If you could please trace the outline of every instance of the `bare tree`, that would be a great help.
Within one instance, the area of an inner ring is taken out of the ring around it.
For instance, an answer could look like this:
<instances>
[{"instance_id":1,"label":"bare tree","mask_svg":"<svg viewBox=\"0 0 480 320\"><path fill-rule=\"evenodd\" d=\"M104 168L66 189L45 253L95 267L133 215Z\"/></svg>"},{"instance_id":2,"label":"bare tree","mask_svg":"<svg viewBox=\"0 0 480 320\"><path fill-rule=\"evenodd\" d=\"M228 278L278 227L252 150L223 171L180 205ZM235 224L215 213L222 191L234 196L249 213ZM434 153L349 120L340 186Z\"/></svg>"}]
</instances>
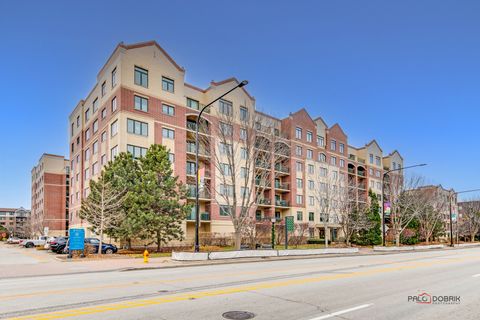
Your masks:
<instances>
[{"instance_id":1,"label":"bare tree","mask_svg":"<svg viewBox=\"0 0 480 320\"><path fill-rule=\"evenodd\" d=\"M461 203L462 211L462 216L460 228L464 234L469 236L471 242L474 242L475 236L480 230L480 199L472 199Z\"/></svg>"},{"instance_id":2,"label":"bare tree","mask_svg":"<svg viewBox=\"0 0 480 320\"><path fill-rule=\"evenodd\" d=\"M103 170L98 180L99 181L90 180L90 193L87 198L83 201L81 206L80 217L87 220L90 224L92 230L99 235L100 239L98 250L98 254L101 254L104 234L106 230L116 229L124 218L124 213L121 209L125 198L125 191L120 191L112 186L111 182L106 180L104 171Z\"/></svg>"},{"instance_id":3,"label":"bare tree","mask_svg":"<svg viewBox=\"0 0 480 320\"><path fill-rule=\"evenodd\" d=\"M336 208L342 230L344 234L346 245L350 246L350 243L352 236L362 230L365 230L371 227L371 223L368 218L368 207L366 204L358 202L356 198L356 194L354 189L347 186L339 186L337 199L334 203Z\"/></svg>"},{"instance_id":4,"label":"bare tree","mask_svg":"<svg viewBox=\"0 0 480 320\"><path fill-rule=\"evenodd\" d=\"M423 210L420 210L418 214L418 219L420 227L420 233L427 243L428 244L435 231L442 222L443 215L449 204L449 195L439 186L435 186L434 188L422 189L423 188L418 189L418 201L420 206L423 206Z\"/></svg>"},{"instance_id":5,"label":"bare tree","mask_svg":"<svg viewBox=\"0 0 480 320\"><path fill-rule=\"evenodd\" d=\"M414 218L418 217L421 212L425 211L428 205L423 194L415 191L424 184L424 178L419 176L412 175L407 177L397 174L391 174L386 181L386 190L391 209L390 219L390 223L395 239L396 246L400 246L400 236Z\"/></svg>"},{"instance_id":6,"label":"bare tree","mask_svg":"<svg viewBox=\"0 0 480 320\"><path fill-rule=\"evenodd\" d=\"M231 219L234 230L235 248L240 249L242 237L257 207L258 201L270 201L264 198L264 191L271 186L274 176L273 166L279 161L275 154L279 152L285 152L285 147L275 142L279 139L273 120L266 117L252 110L243 109L237 113L227 101L219 101L223 104L218 115L218 124L211 127L213 131L211 136L202 136L202 144L210 145L212 140L217 148L213 153L212 160L216 173L216 181L220 182L218 188L212 186L215 193L221 201L220 205L226 206L228 210L222 209L224 214L228 215Z\"/></svg>"}]
</instances>

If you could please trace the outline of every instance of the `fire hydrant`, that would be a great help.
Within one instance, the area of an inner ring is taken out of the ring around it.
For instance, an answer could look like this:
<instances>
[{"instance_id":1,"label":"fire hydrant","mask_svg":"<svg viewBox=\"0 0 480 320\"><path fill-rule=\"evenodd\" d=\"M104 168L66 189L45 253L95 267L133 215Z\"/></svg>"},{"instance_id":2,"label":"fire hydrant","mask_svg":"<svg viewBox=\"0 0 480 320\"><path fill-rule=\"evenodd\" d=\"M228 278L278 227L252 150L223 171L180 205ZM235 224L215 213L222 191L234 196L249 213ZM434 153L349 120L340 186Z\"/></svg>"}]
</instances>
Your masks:
<instances>
[{"instance_id":1,"label":"fire hydrant","mask_svg":"<svg viewBox=\"0 0 480 320\"><path fill-rule=\"evenodd\" d=\"M145 250L143 254L144 259L144 263L148 263L149 255L149 253L146 247Z\"/></svg>"}]
</instances>

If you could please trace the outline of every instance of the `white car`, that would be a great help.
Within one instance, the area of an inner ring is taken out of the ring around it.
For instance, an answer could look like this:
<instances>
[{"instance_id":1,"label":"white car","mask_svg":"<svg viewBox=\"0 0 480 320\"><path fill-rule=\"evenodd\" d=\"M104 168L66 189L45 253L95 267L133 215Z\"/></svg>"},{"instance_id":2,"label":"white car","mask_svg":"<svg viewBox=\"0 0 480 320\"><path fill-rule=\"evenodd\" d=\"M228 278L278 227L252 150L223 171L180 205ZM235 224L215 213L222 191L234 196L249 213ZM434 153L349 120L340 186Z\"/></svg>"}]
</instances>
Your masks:
<instances>
[{"instance_id":1,"label":"white car","mask_svg":"<svg viewBox=\"0 0 480 320\"><path fill-rule=\"evenodd\" d=\"M11 237L7 239L7 243L10 244L19 244L21 240L17 237Z\"/></svg>"},{"instance_id":2,"label":"white car","mask_svg":"<svg viewBox=\"0 0 480 320\"><path fill-rule=\"evenodd\" d=\"M23 246L26 248L32 248L36 246L43 246L46 244L47 238L48 237L42 236L35 239L28 239L23 242Z\"/></svg>"}]
</instances>

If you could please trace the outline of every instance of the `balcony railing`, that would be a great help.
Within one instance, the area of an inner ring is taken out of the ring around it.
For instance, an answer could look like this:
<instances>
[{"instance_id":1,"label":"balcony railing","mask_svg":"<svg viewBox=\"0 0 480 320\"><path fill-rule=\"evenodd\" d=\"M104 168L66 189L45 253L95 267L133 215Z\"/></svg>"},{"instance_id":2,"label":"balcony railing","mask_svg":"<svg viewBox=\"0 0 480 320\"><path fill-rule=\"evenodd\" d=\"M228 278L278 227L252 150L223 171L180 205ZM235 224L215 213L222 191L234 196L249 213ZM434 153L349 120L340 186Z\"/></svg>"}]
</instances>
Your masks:
<instances>
[{"instance_id":1,"label":"balcony railing","mask_svg":"<svg viewBox=\"0 0 480 320\"><path fill-rule=\"evenodd\" d=\"M359 162L363 164L365 164L365 159L359 158L358 157L358 162Z\"/></svg>"},{"instance_id":2,"label":"balcony railing","mask_svg":"<svg viewBox=\"0 0 480 320\"><path fill-rule=\"evenodd\" d=\"M288 183L282 183L278 181L275 181L275 188L278 189L289 190L289 186Z\"/></svg>"},{"instance_id":3,"label":"balcony railing","mask_svg":"<svg viewBox=\"0 0 480 320\"><path fill-rule=\"evenodd\" d=\"M257 200L257 204L262 205L271 205L271 200L269 199L262 198Z\"/></svg>"},{"instance_id":4,"label":"balcony railing","mask_svg":"<svg viewBox=\"0 0 480 320\"><path fill-rule=\"evenodd\" d=\"M355 169L351 168L348 168L348 173L351 174L355 174Z\"/></svg>"},{"instance_id":5,"label":"balcony railing","mask_svg":"<svg viewBox=\"0 0 480 320\"><path fill-rule=\"evenodd\" d=\"M191 121L187 121L186 125L187 129L188 130L192 131L196 131L196 122ZM208 125L205 129L205 126L201 125L200 125L199 129L199 133L208 134L209 132Z\"/></svg>"},{"instance_id":6,"label":"balcony railing","mask_svg":"<svg viewBox=\"0 0 480 320\"><path fill-rule=\"evenodd\" d=\"M281 172L285 173L289 173L289 168L285 166L278 164L275 165L275 170Z\"/></svg>"},{"instance_id":7,"label":"balcony railing","mask_svg":"<svg viewBox=\"0 0 480 320\"><path fill-rule=\"evenodd\" d=\"M275 205L281 207L289 207L289 202L285 200L280 200L276 199L275 201Z\"/></svg>"},{"instance_id":8,"label":"balcony railing","mask_svg":"<svg viewBox=\"0 0 480 320\"><path fill-rule=\"evenodd\" d=\"M356 156L352 154L349 154L349 160L351 160L355 161L356 160Z\"/></svg>"},{"instance_id":9,"label":"balcony railing","mask_svg":"<svg viewBox=\"0 0 480 320\"><path fill-rule=\"evenodd\" d=\"M265 180L257 179L255 180L255 184L256 186L265 187L270 187L270 182Z\"/></svg>"},{"instance_id":10,"label":"balcony railing","mask_svg":"<svg viewBox=\"0 0 480 320\"><path fill-rule=\"evenodd\" d=\"M211 219L210 213L208 212L202 212L200 215L200 220L205 221L210 221ZM189 220L194 221L196 217L195 212L190 212L187 216L187 218L185 219Z\"/></svg>"},{"instance_id":11,"label":"balcony railing","mask_svg":"<svg viewBox=\"0 0 480 320\"><path fill-rule=\"evenodd\" d=\"M365 171L358 171L357 174L358 176L365 177L366 176Z\"/></svg>"},{"instance_id":12,"label":"balcony railing","mask_svg":"<svg viewBox=\"0 0 480 320\"><path fill-rule=\"evenodd\" d=\"M191 153L195 153L196 151L196 147L195 143L191 142L187 142L187 152ZM199 150L199 154L202 155L206 156L210 156L210 151L207 149L200 146Z\"/></svg>"},{"instance_id":13,"label":"balcony railing","mask_svg":"<svg viewBox=\"0 0 480 320\"><path fill-rule=\"evenodd\" d=\"M199 198L201 198L210 199L211 197L210 191L208 189L204 188L200 190L199 194ZM196 197L196 186L192 185L188 185L189 197L193 198Z\"/></svg>"},{"instance_id":14,"label":"balcony railing","mask_svg":"<svg viewBox=\"0 0 480 320\"><path fill-rule=\"evenodd\" d=\"M270 163L269 163L262 161L256 161L255 166L256 164L256 167L268 169L270 168Z\"/></svg>"}]
</instances>

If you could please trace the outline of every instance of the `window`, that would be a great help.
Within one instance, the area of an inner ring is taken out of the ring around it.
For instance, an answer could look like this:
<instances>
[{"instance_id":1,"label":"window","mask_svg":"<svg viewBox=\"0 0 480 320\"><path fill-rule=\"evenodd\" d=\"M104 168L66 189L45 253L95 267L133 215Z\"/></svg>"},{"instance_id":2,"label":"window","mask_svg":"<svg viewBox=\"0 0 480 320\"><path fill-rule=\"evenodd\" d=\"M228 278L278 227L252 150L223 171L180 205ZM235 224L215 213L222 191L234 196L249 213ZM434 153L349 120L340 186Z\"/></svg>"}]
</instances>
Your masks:
<instances>
[{"instance_id":1,"label":"window","mask_svg":"<svg viewBox=\"0 0 480 320\"><path fill-rule=\"evenodd\" d=\"M232 176L232 169L230 165L229 164L221 163L220 166L220 170L222 174L223 175L228 176Z\"/></svg>"},{"instance_id":2,"label":"window","mask_svg":"<svg viewBox=\"0 0 480 320\"><path fill-rule=\"evenodd\" d=\"M345 163L344 159L340 159L339 162L340 167L345 167Z\"/></svg>"},{"instance_id":3,"label":"window","mask_svg":"<svg viewBox=\"0 0 480 320\"><path fill-rule=\"evenodd\" d=\"M117 81L116 72L117 72L116 68L114 68L111 74L111 78L112 88L116 85Z\"/></svg>"},{"instance_id":4,"label":"window","mask_svg":"<svg viewBox=\"0 0 480 320\"><path fill-rule=\"evenodd\" d=\"M377 189L381 189L381 183L380 182L376 182L376 185Z\"/></svg>"},{"instance_id":5,"label":"window","mask_svg":"<svg viewBox=\"0 0 480 320\"><path fill-rule=\"evenodd\" d=\"M105 119L107 115L107 112L105 107L103 110L102 108L101 117L103 119Z\"/></svg>"},{"instance_id":6,"label":"window","mask_svg":"<svg viewBox=\"0 0 480 320\"><path fill-rule=\"evenodd\" d=\"M307 142L312 142L313 136L313 135L311 131L307 131L306 134L306 138Z\"/></svg>"},{"instance_id":7,"label":"window","mask_svg":"<svg viewBox=\"0 0 480 320\"><path fill-rule=\"evenodd\" d=\"M324 147L324 137L318 135L317 138L317 145L320 147Z\"/></svg>"},{"instance_id":8,"label":"window","mask_svg":"<svg viewBox=\"0 0 480 320\"><path fill-rule=\"evenodd\" d=\"M296 162L296 168L297 172L302 171L303 171L303 164L300 162Z\"/></svg>"},{"instance_id":9,"label":"window","mask_svg":"<svg viewBox=\"0 0 480 320\"><path fill-rule=\"evenodd\" d=\"M85 140L88 141L90 139L91 135L90 129L88 128L85 132Z\"/></svg>"},{"instance_id":10,"label":"window","mask_svg":"<svg viewBox=\"0 0 480 320\"><path fill-rule=\"evenodd\" d=\"M332 171L332 176L334 180L335 178L335 181L338 177L338 172L336 171Z\"/></svg>"},{"instance_id":11,"label":"window","mask_svg":"<svg viewBox=\"0 0 480 320\"><path fill-rule=\"evenodd\" d=\"M80 126L80 116L77 116L76 120L76 124L77 128Z\"/></svg>"},{"instance_id":12,"label":"window","mask_svg":"<svg viewBox=\"0 0 480 320\"><path fill-rule=\"evenodd\" d=\"M220 208L220 216L230 216L232 212L232 207L230 206L225 205L221 205Z\"/></svg>"},{"instance_id":13,"label":"window","mask_svg":"<svg viewBox=\"0 0 480 320\"><path fill-rule=\"evenodd\" d=\"M146 88L148 88L148 70L135 66L134 77L134 83L137 85L142 86Z\"/></svg>"},{"instance_id":14,"label":"window","mask_svg":"<svg viewBox=\"0 0 480 320\"><path fill-rule=\"evenodd\" d=\"M71 128L71 135L73 138L74 132L74 124L72 121Z\"/></svg>"},{"instance_id":15,"label":"window","mask_svg":"<svg viewBox=\"0 0 480 320\"><path fill-rule=\"evenodd\" d=\"M101 157L101 165L105 165L106 163L106 156L104 153Z\"/></svg>"},{"instance_id":16,"label":"window","mask_svg":"<svg viewBox=\"0 0 480 320\"><path fill-rule=\"evenodd\" d=\"M331 165L337 166L336 165L337 161L336 163L337 158L333 156L332 155L330 159L332 160L330 161Z\"/></svg>"},{"instance_id":17,"label":"window","mask_svg":"<svg viewBox=\"0 0 480 320\"><path fill-rule=\"evenodd\" d=\"M195 175L196 173L195 167L196 168L195 162L193 162L187 161L186 171L187 175Z\"/></svg>"},{"instance_id":18,"label":"window","mask_svg":"<svg viewBox=\"0 0 480 320\"><path fill-rule=\"evenodd\" d=\"M143 122L131 119L127 119L127 132L130 133L138 135L147 136L148 136L148 123Z\"/></svg>"},{"instance_id":19,"label":"window","mask_svg":"<svg viewBox=\"0 0 480 320\"><path fill-rule=\"evenodd\" d=\"M118 146L116 146L111 149L110 150L110 160L114 161L113 160L118 154Z\"/></svg>"},{"instance_id":20,"label":"window","mask_svg":"<svg viewBox=\"0 0 480 320\"><path fill-rule=\"evenodd\" d=\"M97 154L98 150L98 140L94 142L92 146L93 152L93 154Z\"/></svg>"},{"instance_id":21,"label":"window","mask_svg":"<svg viewBox=\"0 0 480 320\"><path fill-rule=\"evenodd\" d=\"M345 144L341 143L339 145L339 152L342 154L344 154L344 145Z\"/></svg>"},{"instance_id":22,"label":"window","mask_svg":"<svg viewBox=\"0 0 480 320\"><path fill-rule=\"evenodd\" d=\"M369 163L372 164L373 164L373 160L374 158L373 154L369 154Z\"/></svg>"},{"instance_id":23,"label":"window","mask_svg":"<svg viewBox=\"0 0 480 320\"><path fill-rule=\"evenodd\" d=\"M116 97L114 97L111 102L111 107L112 113L116 111L117 107L117 101Z\"/></svg>"},{"instance_id":24,"label":"window","mask_svg":"<svg viewBox=\"0 0 480 320\"><path fill-rule=\"evenodd\" d=\"M241 197L246 198L249 194L249 188L247 187L243 187L242 185L240 193Z\"/></svg>"},{"instance_id":25,"label":"window","mask_svg":"<svg viewBox=\"0 0 480 320\"><path fill-rule=\"evenodd\" d=\"M93 123L93 133L96 133L98 130L98 120L95 120Z\"/></svg>"},{"instance_id":26,"label":"window","mask_svg":"<svg viewBox=\"0 0 480 320\"><path fill-rule=\"evenodd\" d=\"M315 186L315 185L313 180L309 180L308 182L308 186L309 190L314 190Z\"/></svg>"},{"instance_id":27,"label":"window","mask_svg":"<svg viewBox=\"0 0 480 320\"><path fill-rule=\"evenodd\" d=\"M221 99L219 102L219 112L224 115L231 116L232 114L232 108L233 110L232 104L231 102Z\"/></svg>"},{"instance_id":28,"label":"window","mask_svg":"<svg viewBox=\"0 0 480 320\"><path fill-rule=\"evenodd\" d=\"M85 112L85 121L87 122L90 118L90 109L87 109Z\"/></svg>"},{"instance_id":29,"label":"window","mask_svg":"<svg viewBox=\"0 0 480 320\"><path fill-rule=\"evenodd\" d=\"M95 176L98 172L98 162L95 162L92 166L92 176Z\"/></svg>"},{"instance_id":30,"label":"window","mask_svg":"<svg viewBox=\"0 0 480 320\"><path fill-rule=\"evenodd\" d=\"M308 173L310 174L314 174L314 165L310 164L308 164Z\"/></svg>"},{"instance_id":31,"label":"window","mask_svg":"<svg viewBox=\"0 0 480 320\"><path fill-rule=\"evenodd\" d=\"M248 109L245 107L241 106L240 109L240 120L243 121L247 121L248 119Z\"/></svg>"},{"instance_id":32,"label":"window","mask_svg":"<svg viewBox=\"0 0 480 320\"><path fill-rule=\"evenodd\" d=\"M102 84L101 89L101 93L102 97L105 96L106 92L106 82L105 80Z\"/></svg>"},{"instance_id":33,"label":"window","mask_svg":"<svg viewBox=\"0 0 480 320\"><path fill-rule=\"evenodd\" d=\"M241 158L243 159L247 159L247 149L243 147L241 149Z\"/></svg>"},{"instance_id":34,"label":"window","mask_svg":"<svg viewBox=\"0 0 480 320\"><path fill-rule=\"evenodd\" d=\"M137 111L138 110L146 112L148 111L148 99L138 96L134 96L134 107Z\"/></svg>"},{"instance_id":35,"label":"window","mask_svg":"<svg viewBox=\"0 0 480 320\"><path fill-rule=\"evenodd\" d=\"M134 158L138 158L146 156L147 148L131 145L127 145L127 152L131 154Z\"/></svg>"},{"instance_id":36,"label":"window","mask_svg":"<svg viewBox=\"0 0 480 320\"><path fill-rule=\"evenodd\" d=\"M375 176L378 177L380 177L380 171L376 170L375 172Z\"/></svg>"},{"instance_id":37,"label":"window","mask_svg":"<svg viewBox=\"0 0 480 320\"><path fill-rule=\"evenodd\" d=\"M199 110L199 101L189 98L185 98L187 99L187 107L197 110Z\"/></svg>"},{"instance_id":38,"label":"window","mask_svg":"<svg viewBox=\"0 0 480 320\"><path fill-rule=\"evenodd\" d=\"M88 147L85 151L85 157L84 155L85 161L88 161L90 159L90 155L91 153L89 148Z\"/></svg>"},{"instance_id":39,"label":"window","mask_svg":"<svg viewBox=\"0 0 480 320\"><path fill-rule=\"evenodd\" d=\"M247 168L245 167L241 167L240 176L242 178L246 178L247 176Z\"/></svg>"},{"instance_id":40,"label":"window","mask_svg":"<svg viewBox=\"0 0 480 320\"><path fill-rule=\"evenodd\" d=\"M396 163L394 162L392 162L392 169L396 169ZM73 129L73 124L72 127Z\"/></svg>"},{"instance_id":41,"label":"window","mask_svg":"<svg viewBox=\"0 0 480 320\"><path fill-rule=\"evenodd\" d=\"M111 137L114 137L118 132L118 122L116 119L111 125Z\"/></svg>"},{"instance_id":42,"label":"window","mask_svg":"<svg viewBox=\"0 0 480 320\"><path fill-rule=\"evenodd\" d=\"M374 172L372 168L369 168L369 175L373 176Z\"/></svg>"},{"instance_id":43,"label":"window","mask_svg":"<svg viewBox=\"0 0 480 320\"><path fill-rule=\"evenodd\" d=\"M328 170L326 168L322 167L320 167L320 176L322 177L326 177L328 173Z\"/></svg>"},{"instance_id":44,"label":"window","mask_svg":"<svg viewBox=\"0 0 480 320\"><path fill-rule=\"evenodd\" d=\"M103 133L102 131L101 138L101 142L102 142L106 141L107 135L106 131L104 131Z\"/></svg>"},{"instance_id":45,"label":"window","mask_svg":"<svg viewBox=\"0 0 480 320\"><path fill-rule=\"evenodd\" d=\"M245 140L247 139L247 132L245 128L240 128L240 139Z\"/></svg>"},{"instance_id":46,"label":"window","mask_svg":"<svg viewBox=\"0 0 480 320\"><path fill-rule=\"evenodd\" d=\"M307 159L312 159L313 157L313 151L309 149L307 149L307 155L306 153Z\"/></svg>"},{"instance_id":47,"label":"window","mask_svg":"<svg viewBox=\"0 0 480 320\"><path fill-rule=\"evenodd\" d=\"M303 221L303 212L301 211L297 211L297 221Z\"/></svg>"},{"instance_id":48,"label":"window","mask_svg":"<svg viewBox=\"0 0 480 320\"><path fill-rule=\"evenodd\" d=\"M89 168L86 168L84 172L85 176L85 180L89 180L90 178L90 173Z\"/></svg>"},{"instance_id":49,"label":"window","mask_svg":"<svg viewBox=\"0 0 480 320\"><path fill-rule=\"evenodd\" d=\"M162 128L162 136L165 138L170 139L174 139L175 133L175 131L171 129L167 128Z\"/></svg>"},{"instance_id":50,"label":"window","mask_svg":"<svg viewBox=\"0 0 480 320\"><path fill-rule=\"evenodd\" d=\"M173 94L174 90L174 80L167 78L162 76L162 89L163 91L172 92Z\"/></svg>"},{"instance_id":51,"label":"window","mask_svg":"<svg viewBox=\"0 0 480 320\"><path fill-rule=\"evenodd\" d=\"M375 181L371 180L370 179L369 184L370 188L374 188L375 186Z\"/></svg>"},{"instance_id":52,"label":"window","mask_svg":"<svg viewBox=\"0 0 480 320\"><path fill-rule=\"evenodd\" d=\"M331 140L330 149L333 151L337 150L336 149L336 142L335 140Z\"/></svg>"},{"instance_id":53,"label":"window","mask_svg":"<svg viewBox=\"0 0 480 320\"><path fill-rule=\"evenodd\" d=\"M220 184L220 194L224 196L233 196L233 185L224 184Z\"/></svg>"},{"instance_id":54,"label":"window","mask_svg":"<svg viewBox=\"0 0 480 320\"><path fill-rule=\"evenodd\" d=\"M309 212L309 221L312 222L314 221L314 215L315 217L314 212Z\"/></svg>"},{"instance_id":55,"label":"window","mask_svg":"<svg viewBox=\"0 0 480 320\"><path fill-rule=\"evenodd\" d=\"M376 156L376 164L377 166L381 166L381 160L379 156Z\"/></svg>"},{"instance_id":56,"label":"window","mask_svg":"<svg viewBox=\"0 0 480 320\"><path fill-rule=\"evenodd\" d=\"M80 160L80 156L79 153L76 157L76 163L78 164Z\"/></svg>"},{"instance_id":57,"label":"window","mask_svg":"<svg viewBox=\"0 0 480 320\"><path fill-rule=\"evenodd\" d=\"M296 179L297 185L297 189L303 189L303 179L298 178Z\"/></svg>"},{"instance_id":58,"label":"window","mask_svg":"<svg viewBox=\"0 0 480 320\"><path fill-rule=\"evenodd\" d=\"M309 196L309 204L310 206L314 206L315 205L314 196Z\"/></svg>"},{"instance_id":59,"label":"window","mask_svg":"<svg viewBox=\"0 0 480 320\"><path fill-rule=\"evenodd\" d=\"M303 195L296 195L296 200L297 204L303 204Z\"/></svg>"},{"instance_id":60,"label":"window","mask_svg":"<svg viewBox=\"0 0 480 320\"><path fill-rule=\"evenodd\" d=\"M175 114L175 108L172 106L164 104L162 104L162 112L165 114L172 116Z\"/></svg>"},{"instance_id":61,"label":"window","mask_svg":"<svg viewBox=\"0 0 480 320\"><path fill-rule=\"evenodd\" d=\"M226 136L232 136L233 132L233 128L232 125L221 122L220 121L220 125L219 123L221 133Z\"/></svg>"},{"instance_id":62,"label":"window","mask_svg":"<svg viewBox=\"0 0 480 320\"><path fill-rule=\"evenodd\" d=\"M319 153L318 158L320 162L326 162L326 155L323 153Z\"/></svg>"},{"instance_id":63,"label":"window","mask_svg":"<svg viewBox=\"0 0 480 320\"><path fill-rule=\"evenodd\" d=\"M302 147L300 146L296 146L296 155L301 156L302 154Z\"/></svg>"},{"instance_id":64,"label":"window","mask_svg":"<svg viewBox=\"0 0 480 320\"><path fill-rule=\"evenodd\" d=\"M220 142L222 143L219 143L219 152L222 154L232 154L233 152L233 148L231 144L224 143Z\"/></svg>"},{"instance_id":65,"label":"window","mask_svg":"<svg viewBox=\"0 0 480 320\"><path fill-rule=\"evenodd\" d=\"M298 127L296 127L295 134L296 139L301 139L302 137L302 128Z\"/></svg>"}]
</instances>

